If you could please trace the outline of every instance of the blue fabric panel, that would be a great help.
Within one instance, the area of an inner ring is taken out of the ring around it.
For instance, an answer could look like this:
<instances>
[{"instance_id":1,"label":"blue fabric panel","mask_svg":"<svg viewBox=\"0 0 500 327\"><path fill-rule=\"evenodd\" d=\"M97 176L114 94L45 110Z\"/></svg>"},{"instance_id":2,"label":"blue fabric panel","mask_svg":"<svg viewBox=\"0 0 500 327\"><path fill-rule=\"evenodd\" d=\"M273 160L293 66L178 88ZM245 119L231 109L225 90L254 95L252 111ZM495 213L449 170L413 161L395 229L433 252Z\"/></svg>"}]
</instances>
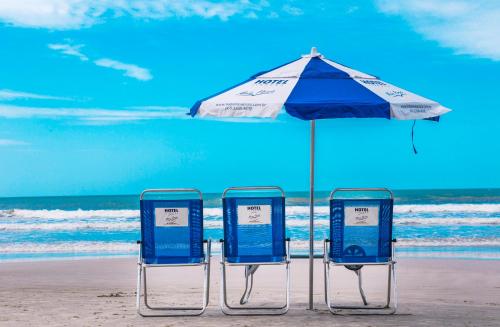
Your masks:
<instances>
[{"instance_id":1,"label":"blue fabric panel","mask_svg":"<svg viewBox=\"0 0 500 327\"><path fill-rule=\"evenodd\" d=\"M142 254L145 263L149 264L188 263L198 263L202 261L204 256L203 249L203 204L202 200L141 200L140 204L141 218ZM188 226L163 227L155 225L155 208L188 208Z\"/></svg>"},{"instance_id":2,"label":"blue fabric panel","mask_svg":"<svg viewBox=\"0 0 500 327\"><path fill-rule=\"evenodd\" d=\"M253 79L257 78L261 75L265 74L278 69L282 67L292 63L301 59L303 58L299 58L281 65L265 71L262 71L252 76L251 75L251 79Z\"/></svg>"},{"instance_id":3,"label":"blue fabric panel","mask_svg":"<svg viewBox=\"0 0 500 327\"><path fill-rule=\"evenodd\" d=\"M329 255L334 262L345 263L368 262L387 262L391 256L392 242L393 199L375 199L337 200L335 199L330 201L330 233L331 245ZM349 206L379 206L379 217L378 226L345 226L344 208Z\"/></svg>"},{"instance_id":4,"label":"blue fabric panel","mask_svg":"<svg viewBox=\"0 0 500 327\"><path fill-rule=\"evenodd\" d=\"M282 262L286 256L285 243L285 205L283 197L270 197L266 198L260 197L230 197L223 199L223 212L225 249L224 254L228 262L238 263L251 262ZM247 225L242 225L238 224L238 205L271 205L271 224Z\"/></svg>"},{"instance_id":5,"label":"blue fabric panel","mask_svg":"<svg viewBox=\"0 0 500 327\"><path fill-rule=\"evenodd\" d=\"M349 74L330 65L318 57L313 57L305 67L300 77L305 79L309 78L320 79L327 79L350 78Z\"/></svg>"},{"instance_id":6,"label":"blue fabric panel","mask_svg":"<svg viewBox=\"0 0 500 327\"><path fill-rule=\"evenodd\" d=\"M291 115L300 119L306 120L336 118L383 118L390 119L390 104L352 79L347 78L343 79L302 79L301 77L285 103L285 110Z\"/></svg>"}]
</instances>

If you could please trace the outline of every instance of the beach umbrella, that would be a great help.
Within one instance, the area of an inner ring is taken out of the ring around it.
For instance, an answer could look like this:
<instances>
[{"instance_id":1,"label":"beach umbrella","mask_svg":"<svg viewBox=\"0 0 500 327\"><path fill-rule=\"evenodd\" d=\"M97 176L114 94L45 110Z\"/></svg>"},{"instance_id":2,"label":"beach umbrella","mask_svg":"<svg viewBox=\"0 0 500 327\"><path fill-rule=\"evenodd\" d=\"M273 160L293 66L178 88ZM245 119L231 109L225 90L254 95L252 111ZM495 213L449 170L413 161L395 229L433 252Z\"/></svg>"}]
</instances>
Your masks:
<instances>
[{"instance_id":1,"label":"beach umbrella","mask_svg":"<svg viewBox=\"0 0 500 327\"><path fill-rule=\"evenodd\" d=\"M313 309L314 213L314 166L315 120L320 119L349 118L381 118L403 120L416 120L425 119L438 121L439 116L451 111L438 103L400 88L381 80L375 76L358 71L328 59L322 55L313 47L308 55L270 70L258 73L241 83L207 98L197 101L190 111L191 116L227 118L275 118L283 109L287 114L302 120L310 120L310 185L309 258L309 309Z\"/></svg>"}]
</instances>

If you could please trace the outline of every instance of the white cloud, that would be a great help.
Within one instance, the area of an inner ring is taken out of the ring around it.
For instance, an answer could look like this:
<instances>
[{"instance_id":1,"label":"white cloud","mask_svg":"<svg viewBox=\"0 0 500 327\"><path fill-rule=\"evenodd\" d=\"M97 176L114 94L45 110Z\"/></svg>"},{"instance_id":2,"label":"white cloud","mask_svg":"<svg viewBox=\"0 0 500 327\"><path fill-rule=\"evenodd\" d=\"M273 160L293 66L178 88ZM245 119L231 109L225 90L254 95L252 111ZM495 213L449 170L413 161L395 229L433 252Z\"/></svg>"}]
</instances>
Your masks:
<instances>
[{"instance_id":1,"label":"white cloud","mask_svg":"<svg viewBox=\"0 0 500 327\"><path fill-rule=\"evenodd\" d=\"M158 106L148 107L134 107L123 109L89 108L40 107L20 106L0 104L0 117L14 119L62 119L71 120L82 123L98 123L102 124L156 119L186 119L191 117L187 115L190 109L182 107L162 107Z\"/></svg>"},{"instance_id":2,"label":"white cloud","mask_svg":"<svg viewBox=\"0 0 500 327\"><path fill-rule=\"evenodd\" d=\"M378 8L386 14L402 16L416 31L428 39L436 41L442 46L452 48L459 54L468 54L500 61L500 43L498 39L500 32L500 1L478 0L474 1L470 0L376 0Z\"/></svg>"},{"instance_id":3,"label":"white cloud","mask_svg":"<svg viewBox=\"0 0 500 327\"><path fill-rule=\"evenodd\" d=\"M28 145L29 143L23 141L8 139L0 139L0 146L7 146L24 145Z\"/></svg>"},{"instance_id":4,"label":"white cloud","mask_svg":"<svg viewBox=\"0 0 500 327\"><path fill-rule=\"evenodd\" d=\"M32 28L44 28L60 30L88 27L103 21L107 18L113 18L123 16L129 16L139 19L152 19L159 20L171 17L191 17L196 16L206 18L218 18L222 20L226 20L233 16L239 15L243 16L253 11L259 11L270 5L264 0L252 2L251 0L227 1L220 2L205 0L182 1L176 0L158 0L154 1L146 0L45 0L1 0L0 5L0 20L10 25Z\"/></svg>"},{"instance_id":5,"label":"white cloud","mask_svg":"<svg viewBox=\"0 0 500 327\"><path fill-rule=\"evenodd\" d=\"M79 50L85 46L82 44L77 45L65 44L48 44L48 47L51 49L70 56L75 56L79 58L80 60L85 61L89 61L88 57Z\"/></svg>"},{"instance_id":6,"label":"white cloud","mask_svg":"<svg viewBox=\"0 0 500 327\"><path fill-rule=\"evenodd\" d=\"M95 65L112 69L118 70L124 72L123 76L131 77L139 80L146 81L151 80L153 77L149 70L145 68L132 64L125 63L115 60L107 58L103 58L92 61ZM58 43L56 44L48 44L48 47L51 49L67 55L74 56L78 58L83 61L88 61L90 58L79 50L85 46L83 44L73 45L66 43Z\"/></svg>"},{"instance_id":7,"label":"white cloud","mask_svg":"<svg viewBox=\"0 0 500 327\"><path fill-rule=\"evenodd\" d=\"M31 99L52 100L70 100L69 98L46 95L17 91L5 89L0 89L0 100L4 101L8 101L20 99Z\"/></svg>"},{"instance_id":8,"label":"white cloud","mask_svg":"<svg viewBox=\"0 0 500 327\"><path fill-rule=\"evenodd\" d=\"M258 15L254 12L252 12L254 11L250 12L244 16L245 18L254 19L258 19Z\"/></svg>"},{"instance_id":9,"label":"white cloud","mask_svg":"<svg viewBox=\"0 0 500 327\"><path fill-rule=\"evenodd\" d=\"M123 71L125 76L131 77L139 80L146 81L151 80L153 77L148 69L144 68L138 66L133 64L129 64L106 58L102 58L104 59L99 59L93 62L98 66L99 66L113 69Z\"/></svg>"},{"instance_id":10,"label":"white cloud","mask_svg":"<svg viewBox=\"0 0 500 327\"><path fill-rule=\"evenodd\" d=\"M189 114L189 108L173 106L138 106L128 107L121 109L93 108L76 108L54 107L43 107L21 106L0 104L0 118L13 119L40 119L63 120L78 124L89 125L106 125L149 120L188 119L193 119ZM277 119L249 118L229 118L205 117L200 120L207 121L216 121L246 123L281 123L286 117L280 114Z\"/></svg>"},{"instance_id":11,"label":"white cloud","mask_svg":"<svg viewBox=\"0 0 500 327\"><path fill-rule=\"evenodd\" d=\"M285 4L284 6L283 4L282 10L287 13L293 16L298 16L303 15L303 10L297 7L289 5L290 4Z\"/></svg>"}]
</instances>

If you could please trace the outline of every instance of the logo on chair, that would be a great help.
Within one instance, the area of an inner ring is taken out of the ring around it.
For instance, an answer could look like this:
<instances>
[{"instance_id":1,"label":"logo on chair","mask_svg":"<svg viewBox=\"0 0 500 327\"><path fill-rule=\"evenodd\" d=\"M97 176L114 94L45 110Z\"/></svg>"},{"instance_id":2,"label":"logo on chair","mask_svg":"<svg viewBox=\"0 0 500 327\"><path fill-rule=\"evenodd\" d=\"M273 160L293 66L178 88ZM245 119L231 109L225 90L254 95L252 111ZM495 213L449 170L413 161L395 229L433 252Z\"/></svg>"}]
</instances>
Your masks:
<instances>
[{"instance_id":1,"label":"logo on chair","mask_svg":"<svg viewBox=\"0 0 500 327\"><path fill-rule=\"evenodd\" d=\"M155 208L155 225L158 227L184 227L188 226L188 215L189 217L188 210L190 209L181 207L179 208Z\"/></svg>"},{"instance_id":2,"label":"logo on chair","mask_svg":"<svg viewBox=\"0 0 500 327\"><path fill-rule=\"evenodd\" d=\"M243 225L254 225L271 224L271 205L239 205L237 209L238 220L238 224Z\"/></svg>"},{"instance_id":3,"label":"logo on chair","mask_svg":"<svg viewBox=\"0 0 500 327\"><path fill-rule=\"evenodd\" d=\"M368 226L377 226L379 218L379 206L366 206L345 206L344 211L344 222L345 226L361 226L359 227Z\"/></svg>"}]
</instances>

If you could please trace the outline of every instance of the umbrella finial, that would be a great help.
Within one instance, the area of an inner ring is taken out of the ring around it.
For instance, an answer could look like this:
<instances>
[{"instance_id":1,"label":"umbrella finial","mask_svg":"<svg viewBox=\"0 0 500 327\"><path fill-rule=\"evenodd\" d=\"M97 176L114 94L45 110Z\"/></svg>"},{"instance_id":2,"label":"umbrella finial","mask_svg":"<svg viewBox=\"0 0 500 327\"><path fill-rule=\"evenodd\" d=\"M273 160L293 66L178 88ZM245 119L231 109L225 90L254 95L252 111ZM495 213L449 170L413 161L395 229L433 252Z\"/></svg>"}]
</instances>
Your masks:
<instances>
[{"instance_id":1,"label":"umbrella finial","mask_svg":"<svg viewBox=\"0 0 500 327\"><path fill-rule=\"evenodd\" d=\"M317 48L315 47L313 47L311 48L310 57L316 57L321 55L317 52Z\"/></svg>"}]
</instances>

